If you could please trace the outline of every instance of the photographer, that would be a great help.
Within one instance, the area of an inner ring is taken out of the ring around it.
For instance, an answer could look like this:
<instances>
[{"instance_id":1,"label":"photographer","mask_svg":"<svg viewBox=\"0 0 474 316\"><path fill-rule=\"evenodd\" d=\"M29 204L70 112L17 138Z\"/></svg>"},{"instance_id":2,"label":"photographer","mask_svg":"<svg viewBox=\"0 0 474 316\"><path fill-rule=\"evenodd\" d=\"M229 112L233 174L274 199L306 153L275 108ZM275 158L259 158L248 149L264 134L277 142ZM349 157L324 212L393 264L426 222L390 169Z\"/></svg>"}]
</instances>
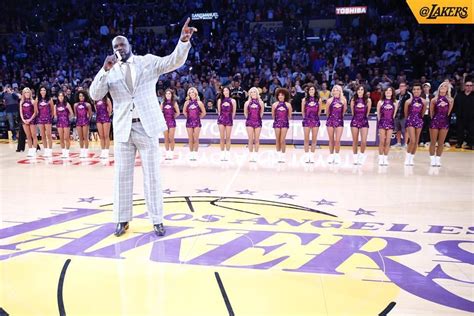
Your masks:
<instances>
[{"instance_id":1,"label":"photographer","mask_svg":"<svg viewBox=\"0 0 474 316\"><path fill-rule=\"evenodd\" d=\"M9 127L9 129L12 133L12 140L15 141L17 140L16 125L17 120L18 122L19 111L18 113L19 105L20 94L14 91L10 85L6 85L2 93L1 97L4 101L6 115Z\"/></svg>"}]
</instances>

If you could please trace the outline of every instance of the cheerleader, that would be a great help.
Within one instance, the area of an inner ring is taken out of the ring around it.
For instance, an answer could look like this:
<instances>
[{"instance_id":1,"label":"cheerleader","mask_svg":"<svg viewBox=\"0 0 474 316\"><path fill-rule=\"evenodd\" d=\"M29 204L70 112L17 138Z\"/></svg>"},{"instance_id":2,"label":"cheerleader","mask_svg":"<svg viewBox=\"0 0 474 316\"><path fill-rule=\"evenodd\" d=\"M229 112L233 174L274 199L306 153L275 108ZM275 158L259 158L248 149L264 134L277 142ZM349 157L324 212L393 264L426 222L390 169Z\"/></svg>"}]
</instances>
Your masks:
<instances>
[{"instance_id":1,"label":"cheerleader","mask_svg":"<svg viewBox=\"0 0 474 316\"><path fill-rule=\"evenodd\" d=\"M398 102L395 101L395 92L392 87L388 87L383 91L382 99L378 101L377 106L377 113L379 136L379 155L378 164L381 166L388 166L388 154L390 147L390 142L394 127L394 120L398 107Z\"/></svg>"},{"instance_id":2,"label":"cheerleader","mask_svg":"<svg viewBox=\"0 0 474 316\"><path fill-rule=\"evenodd\" d=\"M431 119L430 126L430 145L429 149L430 155L430 162L431 166L441 167L441 157L449 127L449 120L453 105L453 99L451 96L451 86L449 82L442 82L438 88L436 97L431 100L430 107L430 115Z\"/></svg>"},{"instance_id":3,"label":"cheerleader","mask_svg":"<svg viewBox=\"0 0 474 316\"><path fill-rule=\"evenodd\" d=\"M184 105L183 112L186 118L186 125L188 136L190 153L189 160L197 160L197 153L199 146L199 137L201 126L201 119L206 115L206 111L204 105L200 100L197 89L194 86L188 89L187 95L187 99Z\"/></svg>"},{"instance_id":4,"label":"cheerleader","mask_svg":"<svg viewBox=\"0 0 474 316\"><path fill-rule=\"evenodd\" d=\"M252 87L248 93L249 97L244 106L244 115L246 118L246 128L248 136L248 147L250 155L250 162L256 162L260 143L260 136L262 125L262 118L264 111L264 104L260 97L258 89L256 87Z\"/></svg>"},{"instance_id":5,"label":"cheerleader","mask_svg":"<svg viewBox=\"0 0 474 316\"><path fill-rule=\"evenodd\" d=\"M47 94L47 89L43 86L39 89L39 93L35 101L35 105L38 110L38 114L36 117L36 125L38 125L44 149L44 157L52 157L52 118L54 109L54 105L52 100Z\"/></svg>"},{"instance_id":6,"label":"cheerleader","mask_svg":"<svg viewBox=\"0 0 474 316\"><path fill-rule=\"evenodd\" d=\"M406 129L408 133L408 137L409 141L405 161L405 165L410 166L414 165L414 156L416 152L418 145L423 126L423 116L428 106L428 101L421 99L422 87L420 83L415 83L412 89L412 93L413 97L405 102L404 108L404 112L406 119Z\"/></svg>"},{"instance_id":7,"label":"cheerleader","mask_svg":"<svg viewBox=\"0 0 474 316\"><path fill-rule=\"evenodd\" d=\"M322 107L320 105L319 100L319 96L314 85L310 83L306 88L306 96L302 100L302 109L303 119L302 123L304 131L304 148L305 154L304 161L307 163L314 163L314 155L316 147L318 134L320 123L319 117L321 114ZM309 143L310 133L312 138L311 143L311 155L309 152Z\"/></svg>"},{"instance_id":8,"label":"cheerleader","mask_svg":"<svg viewBox=\"0 0 474 316\"><path fill-rule=\"evenodd\" d=\"M229 158L229 154L231 143L231 135L233 123L233 119L235 118L236 110L236 101L230 97L230 91L229 87L223 87L221 95L217 102L217 106L218 118L217 123L219 128L220 136L220 151L221 149L220 160L223 161L227 161Z\"/></svg>"},{"instance_id":9,"label":"cheerleader","mask_svg":"<svg viewBox=\"0 0 474 316\"><path fill-rule=\"evenodd\" d=\"M290 94L288 90L283 88L277 88L275 94L277 101L272 106L272 117L274 120L273 127L275 132L276 142L276 146L277 156L278 162L285 162L286 142L286 137L289 127L289 121L292 115L292 107L289 102L290 98Z\"/></svg>"},{"instance_id":10,"label":"cheerleader","mask_svg":"<svg viewBox=\"0 0 474 316\"><path fill-rule=\"evenodd\" d=\"M165 92L164 100L161 104L161 109L163 113L166 124L168 129L164 133L164 137L166 153L165 160L172 160L174 155L175 141L176 117L178 117L180 113L174 90L168 88Z\"/></svg>"},{"instance_id":11,"label":"cheerleader","mask_svg":"<svg viewBox=\"0 0 474 316\"><path fill-rule=\"evenodd\" d=\"M62 158L66 159L69 158L70 138L70 120L73 116L73 112L70 104L66 100L65 94L61 91L58 95L58 100L53 112L54 117L57 123L56 124L60 140L60 144L62 151L61 159Z\"/></svg>"},{"instance_id":12,"label":"cheerleader","mask_svg":"<svg viewBox=\"0 0 474 316\"><path fill-rule=\"evenodd\" d=\"M356 89L356 93L351 100L350 105L353 116L350 124L353 141L352 150L353 148L353 165L360 165L364 164L366 158L365 151L367 143L367 138L369 126L368 120L368 116L370 112L372 104L372 101L368 98L366 89L363 85L359 85ZM358 151L359 133L360 135L361 144L360 147L360 152L358 155Z\"/></svg>"},{"instance_id":13,"label":"cheerleader","mask_svg":"<svg viewBox=\"0 0 474 316\"><path fill-rule=\"evenodd\" d=\"M81 90L78 94L78 102L74 104L74 110L76 118L76 128L79 138L80 146L81 150L79 158L87 158L88 154L89 138L89 129L90 119L92 115L92 108L90 103L86 102L86 92Z\"/></svg>"},{"instance_id":14,"label":"cheerleader","mask_svg":"<svg viewBox=\"0 0 474 316\"><path fill-rule=\"evenodd\" d=\"M26 87L22 91L20 102L20 115L24 131L25 132L28 146L28 150L27 157L36 158L36 150L38 143L36 132L35 118L38 112L35 102L33 102L31 89Z\"/></svg>"},{"instance_id":15,"label":"cheerleader","mask_svg":"<svg viewBox=\"0 0 474 316\"><path fill-rule=\"evenodd\" d=\"M109 155L110 139L110 131L111 121L110 117L112 113L112 103L110 99L105 95L101 100L95 102L96 116L96 122L98 134L99 134L101 149L100 159L108 159Z\"/></svg>"},{"instance_id":16,"label":"cheerleader","mask_svg":"<svg viewBox=\"0 0 474 316\"><path fill-rule=\"evenodd\" d=\"M330 154L328 160L328 164L336 163L334 164L338 164L342 161L339 154L340 148L340 140L342 136L343 130L343 122L344 114L347 109L347 101L343 94L342 87L339 85L335 85L332 89L331 93L331 97L327 100L328 108L327 110L328 116L326 124L329 140L329 146Z\"/></svg>"},{"instance_id":17,"label":"cheerleader","mask_svg":"<svg viewBox=\"0 0 474 316\"><path fill-rule=\"evenodd\" d=\"M422 86L422 91L423 89L422 96L421 94L422 99L426 100L428 105L424 113L423 120L423 126L420 138L420 142L419 146L425 147L429 147L429 140L430 134L429 136L430 116L430 104L431 100L433 97L433 95L430 90L431 90L431 84L427 82L425 82Z\"/></svg>"}]
</instances>

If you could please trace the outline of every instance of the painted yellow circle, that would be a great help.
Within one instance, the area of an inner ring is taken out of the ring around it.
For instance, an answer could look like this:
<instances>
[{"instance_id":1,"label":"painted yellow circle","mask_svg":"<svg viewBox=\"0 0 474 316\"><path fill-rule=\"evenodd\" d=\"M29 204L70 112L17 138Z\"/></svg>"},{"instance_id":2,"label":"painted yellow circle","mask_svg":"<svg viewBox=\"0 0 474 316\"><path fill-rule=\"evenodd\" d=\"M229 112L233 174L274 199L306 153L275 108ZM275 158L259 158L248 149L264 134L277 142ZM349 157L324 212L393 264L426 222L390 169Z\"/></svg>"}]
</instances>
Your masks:
<instances>
[{"instance_id":1,"label":"painted yellow circle","mask_svg":"<svg viewBox=\"0 0 474 316\"><path fill-rule=\"evenodd\" d=\"M265 200L232 197L192 196L188 197L169 197L164 200L167 235L162 238L156 237L146 216L146 206L143 200L135 200L133 208L134 219L125 235L119 238L113 236L112 205L104 205L101 212L44 228L7 239L7 243L18 242L16 252L38 249L0 262L3 292L0 298L12 315L52 315L58 312L58 282L65 260L71 259L64 279L63 298L67 315L226 315L228 311L214 273L219 274L235 315L378 315L401 291L368 256L355 252L336 266L329 261L317 260L339 249L337 244L351 236L358 241L369 233L347 229L351 224L332 215L297 205ZM360 249L367 252L377 252L385 247L384 239L368 238ZM33 236L50 236L35 241Z\"/></svg>"}]
</instances>

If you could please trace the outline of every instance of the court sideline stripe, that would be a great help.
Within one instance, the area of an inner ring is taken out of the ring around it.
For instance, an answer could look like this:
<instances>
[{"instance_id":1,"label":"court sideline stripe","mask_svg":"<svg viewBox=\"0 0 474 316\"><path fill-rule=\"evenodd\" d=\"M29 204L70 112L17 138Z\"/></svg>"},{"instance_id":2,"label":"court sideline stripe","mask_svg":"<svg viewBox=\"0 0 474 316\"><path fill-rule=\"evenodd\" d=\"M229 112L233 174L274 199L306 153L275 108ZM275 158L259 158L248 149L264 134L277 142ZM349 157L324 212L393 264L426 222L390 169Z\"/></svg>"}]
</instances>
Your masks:
<instances>
[{"instance_id":1,"label":"court sideline stripe","mask_svg":"<svg viewBox=\"0 0 474 316\"><path fill-rule=\"evenodd\" d=\"M220 198L218 199L216 199L210 202L211 205L226 209L227 209L240 212L254 215L259 216L260 216L260 214L248 211L241 210L234 208L221 205L218 205L217 202L218 202L222 199Z\"/></svg>"},{"instance_id":2,"label":"court sideline stripe","mask_svg":"<svg viewBox=\"0 0 474 316\"><path fill-rule=\"evenodd\" d=\"M185 196L185 199L188 206L191 212L194 212L194 209L191 201L189 197L187 196Z\"/></svg>"},{"instance_id":3,"label":"court sideline stripe","mask_svg":"<svg viewBox=\"0 0 474 316\"><path fill-rule=\"evenodd\" d=\"M381 316L385 316L393 309L396 304L395 302L390 302L386 308L378 315Z\"/></svg>"},{"instance_id":4,"label":"court sideline stripe","mask_svg":"<svg viewBox=\"0 0 474 316\"><path fill-rule=\"evenodd\" d=\"M65 262L61 272L58 285L57 296L58 305L59 313L60 316L66 316L65 307L64 309L63 292L63 288L65 276L70 262L71 262L71 259L67 259Z\"/></svg>"},{"instance_id":5,"label":"court sideline stripe","mask_svg":"<svg viewBox=\"0 0 474 316\"><path fill-rule=\"evenodd\" d=\"M224 300L226 306L229 313L229 316L235 316L234 312L231 305L228 297L221 279L219 273L217 272L215 272L215 276L219 287Z\"/></svg>"}]
</instances>

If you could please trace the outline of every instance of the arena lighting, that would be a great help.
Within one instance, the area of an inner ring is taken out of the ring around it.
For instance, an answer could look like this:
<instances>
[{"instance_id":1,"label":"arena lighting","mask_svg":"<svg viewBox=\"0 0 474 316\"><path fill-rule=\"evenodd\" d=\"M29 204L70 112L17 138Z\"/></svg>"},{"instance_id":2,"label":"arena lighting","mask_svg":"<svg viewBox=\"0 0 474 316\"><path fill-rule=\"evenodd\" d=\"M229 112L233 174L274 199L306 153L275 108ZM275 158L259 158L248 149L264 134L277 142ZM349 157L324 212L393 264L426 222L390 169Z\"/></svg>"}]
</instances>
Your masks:
<instances>
[{"instance_id":1,"label":"arena lighting","mask_svg":"<svg viewBox=\"0 0 474 316\"><path fill-rule=\"evenodd\" d=\"M343 15L362 14L366 14L367 12L367 6L353 6L349 7L336 7L336 15Z\"/></svg>"},{"instance_id":2,"label":"arena lighting","mask_svg":"<svg viewBox=\"0 0 474 316\"><path fill-rule=\"evenodd\" d=\"M313 43L317 43L321 41L321 38L318 36L307 36L306 39L308 42Z\"/></svg>"},{"instance_id":3,"label":"arena lighting","mask_svg":"<svg viewBox=\"0 0 474 316\"><path fill-rule=\"evenodd\" d=\"M208 13L194 13L191 15L191 19L194 20L207 20L218 19L219 16L217 12L210 12Z\"/></svg>"}]
</instances>

